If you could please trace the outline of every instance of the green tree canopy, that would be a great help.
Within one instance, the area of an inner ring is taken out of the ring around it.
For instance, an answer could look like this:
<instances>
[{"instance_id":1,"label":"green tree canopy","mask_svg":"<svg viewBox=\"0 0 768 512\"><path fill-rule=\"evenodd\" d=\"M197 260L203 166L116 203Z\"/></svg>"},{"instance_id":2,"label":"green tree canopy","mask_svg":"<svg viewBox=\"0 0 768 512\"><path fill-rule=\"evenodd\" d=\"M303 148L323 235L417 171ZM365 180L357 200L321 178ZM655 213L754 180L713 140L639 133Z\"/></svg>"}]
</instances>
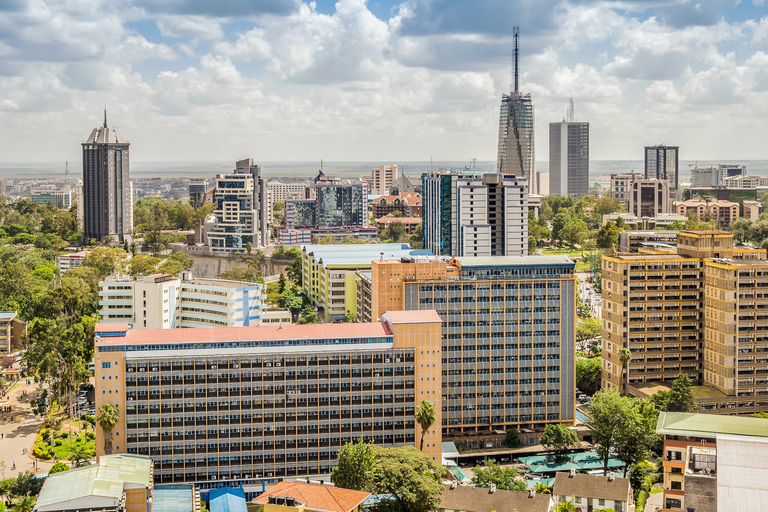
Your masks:
<instances>
[{"instance_id":1,"label":"green tree canopy","mask_svg":"<svg viewBox=\"0 0 768 512\"><path fill-rule=\"evenodd\" d=\"M428 431L434 424L436 420L436 409L434 403L427 401L421 401L420 405L417 408L415 418L421 429L420 450L423 451L424 440Z\"/></svg>"},{"instance_id":2,"label":"green tree canopy","mask_svg":"<svg viewBox=\"0 0 768 512\"><path fill-rule=\"evenodd\" d=\"M600 336L602 332L602 327L600 321L592 317L590 317L583 319L578 319L576 330L576 341L580 342Z\"/></svg>"},{"instance_id":3,"label":"green tree canopy","mask_svg":"<svg viewBox=\"0 0 768 512\"><path fill-rule=\"evenodd\" d=\"M698 408L693 393L691 382L687 375L680 373L673 383L669 396L667 407L667 411L674 412L695 412Z\"/></svg>"},{"instance_id":4,"label":"green tree canopy","mask_svg":"<svg viewBox=\"0 0 768 512\"><path fill-rule=\"evenodd\" d=\"M155 274L157 271L157 266L160 260L158 258L145 254L139 254L130 259L130 267L129 274L132 276L143 276Z\"/></svg>"},{"instance_id":5,"label":"green tree canopy","mask_svg":"<svg viewBox=\"0 0 768 512\"><path fill-rule=\"evenodd\" d=\"M376 460L375 448L371 442L366 442L361 438L355 443L346 442L344 447L338 454L338 465L332 469L331 480L335 486L360 491L366 491L372 488L372 481Z\"/></svg>"},{"instance_id":6,"label":"green tree canopy","mask_svg":"<svg viewBox=\"0 0 768 512\"><path fill-rule=\"evenodd\" d=\"M376 448L376 456L377 460L373 475L373 492L389 496L377 503L376 512L433 512L438 510L439 504L439 498L444 489L440 481L445 475L445 469L413 446L404 446L396 448Z\"/></svg>"},{"instance_id":7,"label":"green tree canopy","mask_svg":"<svg viewBox=\"0 0 768 512\"><path fill-rule=\"evenodd\" d=\"M502 467L496 462L492 460L488 460L485 466L477 466L472 469L474 475L471 482L478 487L490 487L491 484L495 484L498 489L517 491L524 491L527 487L526 483L522 480L517 479L519 475L518 471L513 467Z\"/></svg>"},{"instance_id":8,"label":"green tree canopy","mask_svg":"<svg viewBox=\"0 0 768 512\"><path fill-rule=\"evenodd\" d=\"M118 273L123 273L127 264L127 253L122 248L98 247L91 251L91 253L84 258L81 264L82 267L93 267L98 273L99 278L103 279L108 276Z\"/></svg>"},{"instance_id":9,"label":"green tree canopy","mask_svg":"<svg viewBox=\"0 0 768 512\"><path fill-rule=\"evenodd\" d=\"M548 424L541 437L539 443L549 451L553 451L559 455L561 455L566 452L568 448L578 445L578 438L574 431L562 424Z\"/></svg>"},{"instance_id":10,"label":"green tree canopy","mask_svg":"<svg viewBox=\"0 0 768 512\"><path fill-rule=\"evenodd\" d=\"M590 395L594 394L600 388L601 380L601 360L598 356L594 358L578 358L576 362L576 385L578 389Z\"/></svg>"}]
</instances>

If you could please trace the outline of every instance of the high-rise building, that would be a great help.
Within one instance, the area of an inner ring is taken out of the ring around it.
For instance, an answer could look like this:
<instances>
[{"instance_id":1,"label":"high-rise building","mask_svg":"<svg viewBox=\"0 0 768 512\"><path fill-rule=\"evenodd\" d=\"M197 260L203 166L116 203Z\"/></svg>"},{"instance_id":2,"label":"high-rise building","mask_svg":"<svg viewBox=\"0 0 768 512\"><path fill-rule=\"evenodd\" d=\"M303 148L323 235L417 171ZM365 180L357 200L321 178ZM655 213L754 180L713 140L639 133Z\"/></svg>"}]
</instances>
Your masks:
<instances>
[{"instance_id":1,"label":"high-rise building","mask_svg":"<svg viewBox=\"0 0 768 512\"><path fill-rule=\"evenodd\" d=\"M392 165L383 165L377 168L373 168L371 174L370 178L367 179L368 183L368 190L370 195L390 195L393 189L398 182L398 166L394 164Z\"/></svg>"},{"instance_id":2,"label":"high-rise building","mask_svg":"<svg viewBox=\"0 0 768 512\"><path fill-rule=\"evenodd\" d=\"M422 174L423 206L422 215L423 221L424 247L433 250L436 254L458 256L519 256L528 254L528 184L525 178L495 173L485 174L480 171L463 170L456 172L435 172Z\"/></svg>"},{"instance_id":3,"label":"high-rise building","mask_svg":"<svg viewBox=\"0 0 768 512\"><path fill-rule=\"evenodd\" d=\"M362 227L368 225L368 182L344 180L334 177L325 177L316 181L313 187L316 191L317 202L316 211L316 228L341 228Z\"/></svg>"},{"instance_id":4,"label":"high-rise building","mask_svg":"<svg viewBox=\"0 0 768 512\"><path fill-rule=\"evenodd\" d=\"M121 412L111 435L113 452L151 456L155 464L154 478L157 483L195 482L200 488L215 487L221 482L236 486L254 486L284 478L314 477L327 479L345 443L363 439L382 447L415 445L422 433L414 418L416 406L424 399L435 404L437 426L443 423L441 356L441 318L433 311L397 311L384 314L381 322L345 324L244 327L219 327L208 329L130 330L119 324L98 324L95 330L96 408L110 403ZM441 463L442 429L430 428L425 437L423 452ZM104 455L104 430L96 428L96 455Z\"/></svg>"},{"instance_id":5,"label":"high-rise building","mask_svg":"<svg viewBox=\"0 0 768 512\"><path fill-rule=\"evenodd\" d=\"M575 121L573 103L572 98L566 119L558 123L550 123L549 154L549 192L558 196L581 195L587 194L589 189L589 123Z\"/></svg>"},{"instance_id":6,"label":"high-rise building","mask_svg":"<svg viewBox=\"0 0 768 512\"><path fill-rule=\"evenodd\" d=\"M497 171L501 174L508 174L525 177L531 188L530 192L537 193L535 189L535 165L534 112L530 94L522 94L519 90L518 84L519 36L519 27L514 27L514 90L508 95L502 95L499 126L499 138L497 160Z\"/></svg>"},{"instance_id":7,"label":"high-rise building","mask_svg":"<svg viewBox=\"0 0 768 512\"><path fill-rule=\"evenodd\" d=\"M768 282L768 266L765 249L733 245L732 233L715 231L678 231L676 247L643 248L638 254L621 253L604 257L602 267L603 289L602 296L603 344L602 387L621 389L632 395L644 396L657 390L660 383L670 383L682 372L700 387L696 394L701 411L722 414L744 414L768 410L768 358L762 354L768 353L768 318L760 313L768 306L760 287ZM626 347L632 356L628 363L622 363L621 352ZM755 402L761 395L766 395L765 401Z\"/></svg>"},{"instance_id":8,"label":"high-rise building","mask_svg":"<svg viewBox=\"0 0 768 512\"><path fill-rule=\"evenodd\" d=\"M716 187L726 185L726 180L730 178L746 175L746 166L730 164L718 164L717 166L703 167L699 168L696 164L691 171L691 186L695 188Z\"/></svg>"},{"instance_id":9,"label":"high-rise building","mask_svg":"<svg viewBox=\"0 0 768 512\"><path fill-rule=\"evenodd\" d=\"M205 204L205 196L208 189L208 180L204 178L190 178L188 187L189 201L193 208L197 209L201 207Z\"/></svg>"},{"instance_id":10,"label":"high-rise building","mask_svg":"<svg viewBox=\"0 0 768 512\"><path fill-rule=\"evenodd\" d=\"M254 165L252 159L237 161L235 172L217 175L214 197L216 225L207 235L212 252L217 253L229 253L237 251L245 251L249 242L254 247L265 246L269 243L267 192L266 182L261 176L260 166Z\"/></svg>"},{"instance_id":11,"label":"high-rise building","mask_svg":"<svg viewBox=\"0 0 768 512\"><path fill-rule=\"evenodd\" d=\"M639 218L648 217L653 218L662 213L671 213L669 185L666 180L652 179L634 179L629 186L629 192L627 206L628 212L635 215Z\"/></svg>"},{"instance_id":12,"label":"high-rise building","mask_svg":"<svg viewBox=\"0 0 768 512\"><path fill-rule=\"evenodd\" d=\"M84 201L83 180L78 178L75 185L75 199L77 207L77 211L76 216L78 224L78 229L82 228L84 217Z\"/></svg>"},{"instance_id":13,"label":"high-rise building","mask_svg":"<svg viewBox=\"0 0 768 512\"><path fill-rule=\"evenodd\" d=\"M678 146L656 145L658 146L645 146L645 178L667 180L671 192L676 192L679 187L679 165Z\"/></svg>"},{"instance_id":14,"label":"high-rise building","mask_svg":"<svg viewBox=\"0 0 768 512\"><path fill-rule=\"evenodd\" d=\"M358 308L361 322L368 313L371 321L382 318L384 311L402 309L436 310L442 320L442 357L443 437L459 438L472 432L528 428L542 428L549 423L570 423L574 422L575 312L575 291L574 262L566 256L555 256L438 258L422 257L376 260L372 262L369 282L361 275L358 291L361 305L367 296L371 303Z\"/></svg>"},{"instance_id":15,"label":"high-rise building","mask_svg":"<svg viewBox=\"0 0 768 512\"><path fill-rule=\"evenodd\" d=\"M131 241L133 234L133 202L129 168L129 144L115 128L108 128L105 110L103 127L94 129L86 141L82 143L83 161L84 237L103 241L107 236L117 241Z\"/></svg>"}]
</instances>

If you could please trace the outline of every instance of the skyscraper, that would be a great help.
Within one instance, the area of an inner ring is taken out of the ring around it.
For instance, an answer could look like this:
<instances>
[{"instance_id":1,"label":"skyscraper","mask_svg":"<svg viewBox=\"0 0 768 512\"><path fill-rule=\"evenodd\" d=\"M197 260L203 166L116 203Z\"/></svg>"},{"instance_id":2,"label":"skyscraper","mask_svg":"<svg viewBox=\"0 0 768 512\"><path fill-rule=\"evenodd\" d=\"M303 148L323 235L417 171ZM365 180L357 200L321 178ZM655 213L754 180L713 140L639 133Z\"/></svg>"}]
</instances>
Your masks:
<instances>
[{"instance_id":1,"label":"skyscraper","mask_svg":"<svg viewBox=\"0 0 768 512\"><path fill-rule=\"evenodd\" d=\"M679 165L678 154L679 147L675 146L658 145L656 146L645 146L645 179L657 179L668 180L670 191L677 191L679 184L679 174L678 169Z\"/></svg>"},{"instance_id":2,"label":"skyscraper","mask_svg":"<svg viewBox=\"0 0 768 512\"><path fill-rule=\"evenodd\" d=\"M433 250L437 254L456 256L527 256L528 246L528 183L521 177L492 173L487 174L465 170L460 172L435 172L422 174L424 248Z\"/></svg>"},{"instance_id":3,"label":"skyscraper","mask_svg":"<svg viewBox=\"0 0 768 512\"><path fill-rule=\"evenodd\" d=\"M518 46L519 34L519 27L514 27L514 90L508 95L502 95L500 114L499 137L497 164L497 171L502 174L512 174L518 176L524 176L531 187L530 193L536 193L535 186L531 185L535 182L535 152L534 129L534 111L530 95L520 93L518 88L519 76L518 70L519 50Z\"/></svg>"},{"instance_id":4,"label":"skyscraper","mask_svg":"<svg viewBox=\"0 0 768 512\"><path fill-rule=\"evenodd\" d=\"M82 143L83 155L83 173L84 237L102 240L108 236L119 242L132 240L133 218L132 189L129 173L129 144L115 128L108 128L105 110L103 127L93 130L86 142Z\"/></svg>"},{"instance_id":5,"label":"skyscraper","mask_svg":"<svg viewBox=\"0 0 768 512\"><path fill-rule=\"evenodd\" d=\"M589 122L575 122L573 103L571 99L566 119L559 123L550 123L549 160L550 193L562 196L587 194L589 187Z\"/></svg>"}]
</instances>

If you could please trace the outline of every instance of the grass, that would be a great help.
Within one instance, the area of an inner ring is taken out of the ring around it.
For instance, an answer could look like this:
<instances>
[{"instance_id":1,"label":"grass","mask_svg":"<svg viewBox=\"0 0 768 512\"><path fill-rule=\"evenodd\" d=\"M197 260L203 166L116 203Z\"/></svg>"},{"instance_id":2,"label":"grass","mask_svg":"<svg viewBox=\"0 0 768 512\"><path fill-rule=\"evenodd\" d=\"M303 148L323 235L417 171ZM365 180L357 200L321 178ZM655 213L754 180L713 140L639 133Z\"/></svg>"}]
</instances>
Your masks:
<instances>
[{"instance_id":1,"label":"grass","mask_svg":"<svg viewBox=\"0 0 768 512\"><path fill-rule=\"evenodd\" d=\"M58 446L53 446L51 450L52 454L55 455L58 460L68 461L73 452L72 447L84 448L92 453L95 451L95 440L87 440L85 435L81 435L76 437L70 436L66 438L60 438L58 433L54 440L60 439L62 441L62 445Z\"/></svg>"},{"instance_id":2,"label":"grass","mask_svg":"<svg viewBox=\"0 0 768 512\"><path fill-rule=\"evenodd\" d=\"M650 493L652 494L656 494L661 493L663 492L663 488L652 488Z\"/></svg>"}]
</instances>

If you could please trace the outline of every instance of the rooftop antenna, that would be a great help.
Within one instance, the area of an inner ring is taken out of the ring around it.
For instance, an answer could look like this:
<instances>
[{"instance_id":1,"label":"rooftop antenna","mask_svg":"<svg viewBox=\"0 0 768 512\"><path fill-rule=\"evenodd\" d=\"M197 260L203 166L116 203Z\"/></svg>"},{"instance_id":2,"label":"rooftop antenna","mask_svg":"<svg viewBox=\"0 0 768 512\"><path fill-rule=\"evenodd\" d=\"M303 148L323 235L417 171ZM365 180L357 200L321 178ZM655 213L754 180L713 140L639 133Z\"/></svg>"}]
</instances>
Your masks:
<instances>
[{"instance_id":1,"label":"rooftop antenna","mask_svg":"<svg viewBox=\"0 0 768 512\"><path fill-rule=\"evenodd\" d=\"M106 104L104 107L104 122L103 126L106 130L107 126L107 115Z\"/></svg>"},{"instance_id":2,"label":"rooftop antenna","mask_svg":"<svg viewBox=\"0 0 768 512\"><path fill-rule=\"evenodd\" d=\"M573 99L571 96L569 99L569 107L567 112L567 116L568 122L574 122L575 120L574 108Z\"/></svg>"},{"instance_id":3,"label":"rooftop antenna","mask_svg":"<svg viewBox=\"0 0 768 512\"><path fill-rule=\"evenodd\" d=\"M519 77L519 26L513 26L514 42L514 92L517 93L519 89L519 85L518 81Z\"/></svg>"}]
</instances>

